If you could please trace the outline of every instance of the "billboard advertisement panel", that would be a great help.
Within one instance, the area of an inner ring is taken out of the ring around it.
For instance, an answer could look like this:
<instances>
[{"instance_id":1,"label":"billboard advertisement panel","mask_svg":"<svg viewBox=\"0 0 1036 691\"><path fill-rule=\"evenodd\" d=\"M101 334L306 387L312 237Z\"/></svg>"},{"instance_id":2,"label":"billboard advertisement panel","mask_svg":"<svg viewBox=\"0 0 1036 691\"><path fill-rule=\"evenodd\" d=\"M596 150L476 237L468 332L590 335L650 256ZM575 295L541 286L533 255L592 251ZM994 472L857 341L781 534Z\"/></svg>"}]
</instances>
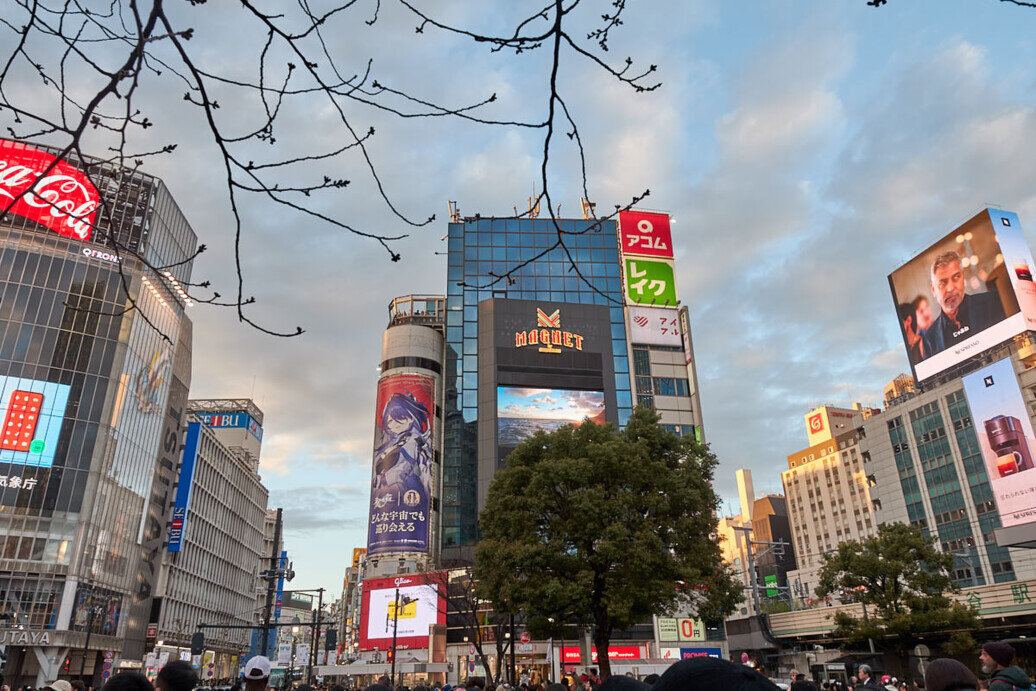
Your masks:
<instances>
[{"instance_id":1,"label":"billboard advertisement panel","mask_svg":"<svg viewBox=\"0 0 1036 691\"><path fill-rule=\"evenodd\" d=\"M94 185L84 173L49 153L22 143L0 139L0 207L5 209L13 202L11 213L30 219L63 236L84 241L90 240L99 203L99 194Z\"/></svg>"},{"instance_id":2,"label":"billboard advertisement panel","mask_svg":"<svg viewBox=\"0 0 1036 691\"><path fill-rule=\"evenodd\" d=\"M389 552L427 552L429 544L429 518L432 487L433 433L435 403L435 380L432 376L404 374L382 378L379 382L376 407L377 413L374 450L368 542L368 551L371 555Z\"/></svg>"},{"instance_id":3,"label":"billboard advertisement panel","mask_svg":"<svg viewBox=\"0 0 1036 691\"><path fill-rule=\"evenodd\" d=\"M625 277L625 293L627 302L631 304L673 308L677 308L677 300L673 262L669 260L659 260L624 257Z\"/></svg>"},{"instance_id":4,"label":"billboard advertisement panel","mask_svg":"<svg viewBox=\"0 0 1036 691\"><path fill-rule=\"evenodd\" d=\"M670 222L668 214L631 211L619 212L619 230L621 251L625 255L636 255L656 257L670 260L674 258Z\"/></svg>"},{"instance_id":5,"label":"billboard advertisement panel","mask_svg":"<svg viewBox=\"0 0 1036 691\"><path fill-rule=\"evenodd\" d=\"M1026 330L1036 328L1036 285L1033 281L1033 258L1025 240L1016 214L993 209L986 209L890 274L889 279L904 341L915 377L919 381L929 378Z\"/></svg>"},{"instance_id":6,"label":"billboard advertisement panel","mask_svg":"<svg viewBox=\"0 0 1036 691\"><path fill-rule=\"evenodd\" d=\"M183 541L185 524L190 504L190 499L200 439L201 423L192 421L188 426L181 464L176 495L172 511L168 538L167 551L174 552L181 552Z\"/></svg>"},{"instance_id":7,"label":"billboard advertisement panel","mask_svg":"<svg viewBox=\"0 0 1036 691\"><path fill-rule=\"evenodd\" d=\"M680 326L680 315L672 310L651 307L631 306L629 310L629 332L631 343L635 344L680 347L684 344Z\"/></svg>"},{"instance_id":8,"label":"billboard advertisement panel","mask_svg":"<svg viewBox=\"0 0 1036 691\"><path fill-rule=\"evenodd\" d=\"M1007 357L964 377L963 383L986 468L1003 526L1008 527L1036 520L1036 467L1034 463L1036 440L1011 360Z\"/></svg>"},{"instance_id":9,"label":"billboard advertisement panel","mask_svg":"<svg viewBox=\"0 0 1036 691\"><path fill-rule=\"evenodd\" d=\"M445 592L440 597L440 588L444 588L447 581L444 573L438 572L428 574L409 574L377 579L364 579L361 606L361 620L359 632L359 649L363 651L376 649L385 650L391 647L394 628L396 635L396 648L401 649L427 648L429 641L429 626L446 624L446 601ZM396 594L398 589L399 599L397 608Z\"/></svg>"},{"instance_id":10,"label":"billboard advertisement panel","mask_svg":"<svg viewBox=\"0 0 1036 691\"><path fill-rule=\"evenodd\" d=\"M0 376L0 419L3 425L0 429L0 461L9 463L48 468L53 465L71 388L67 385L38 380L6 376Z\"/></svg>"},{"instance_id":11,"label":"billboard advertisement panel","mask_svg":"<svg viewBox=\"0 0 1036 691\"><path fill-rule=\"evenodd\" d=\"M567 424L581 424L585 417L598 424L605 424L605 413L604 394L600 391L587 391L499 386L497 390L497 444L501 446L515 446L538 431L551 432Z\"/></svg>"}]
</instances>

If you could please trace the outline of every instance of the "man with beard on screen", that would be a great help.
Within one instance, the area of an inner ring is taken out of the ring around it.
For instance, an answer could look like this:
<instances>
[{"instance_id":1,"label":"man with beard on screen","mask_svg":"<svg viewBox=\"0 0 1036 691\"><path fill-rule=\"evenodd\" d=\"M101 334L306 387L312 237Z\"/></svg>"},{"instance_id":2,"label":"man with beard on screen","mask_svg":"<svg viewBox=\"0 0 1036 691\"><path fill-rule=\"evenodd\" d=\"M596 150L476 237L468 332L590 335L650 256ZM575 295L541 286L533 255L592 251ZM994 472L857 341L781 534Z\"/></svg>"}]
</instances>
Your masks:
<instances>
[{"instance_id":1,"label":"man with beard on screen","mask_svg":"<svg viewBox=\"0 0 1036 691\"><path fill-rule=\"evenodd\" d=\"M932 293L941 308L941 312L922 336L925 357L929 357L959 342L965 341L1005 318L1005 311L997 294L991 292L968 295L965 291L965 280L961 258L955 251L949 251L936 256L931 271L931 283Z\"/></svg>"}]
</instances>

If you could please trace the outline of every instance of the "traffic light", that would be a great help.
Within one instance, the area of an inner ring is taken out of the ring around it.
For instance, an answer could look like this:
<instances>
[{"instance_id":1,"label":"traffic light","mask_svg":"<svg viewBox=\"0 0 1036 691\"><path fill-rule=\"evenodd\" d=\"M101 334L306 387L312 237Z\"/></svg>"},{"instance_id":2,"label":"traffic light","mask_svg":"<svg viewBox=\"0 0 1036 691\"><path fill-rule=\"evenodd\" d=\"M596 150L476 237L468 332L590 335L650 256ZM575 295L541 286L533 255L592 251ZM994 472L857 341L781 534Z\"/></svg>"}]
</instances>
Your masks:
<instances>
[{"instance_id":1,"label":"traffic light","mask_svg":"<svg viewBox=\"0 0 1036 691\"><path fill-rule=\"evenodd\" d=\"M395 650L390 649L386 651L386 662L391 664L393 662L394 658L394 654Z\"/></svg>"},{"instance_id":2,"label":"traffic light","mask_svg":"<svg viewBox=\"0 0 1036 691\"><path fill-rule=\"evenodd\" d=\"M325 650L332 650L336 649L337 645L337 629L331 628L326 631L325 638Z\"/></svg>"},{"instance_id":3,"label":"traffic light","mask_svg":"<svg viewBox=\"0 0 1036 691\"><path fill-rule=\"evenodd\" d=\"M204 653L205 644L204 633L201 631L197 631L192 635L191 644L191 655L200 655Z\"/></svg>"}]
</instances>

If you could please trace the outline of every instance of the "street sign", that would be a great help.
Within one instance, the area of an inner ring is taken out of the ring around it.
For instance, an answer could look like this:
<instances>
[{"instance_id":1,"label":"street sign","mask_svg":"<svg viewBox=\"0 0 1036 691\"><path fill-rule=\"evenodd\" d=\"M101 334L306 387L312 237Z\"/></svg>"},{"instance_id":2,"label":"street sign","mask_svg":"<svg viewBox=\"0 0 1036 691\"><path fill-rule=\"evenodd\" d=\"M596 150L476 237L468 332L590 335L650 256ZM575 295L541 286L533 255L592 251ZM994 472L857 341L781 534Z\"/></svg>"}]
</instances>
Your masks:
<instances>
[{"instance_id":1,"label":"street sign","mask_svg":"<svg viewBox=\"0 0 1036 691\"><path fill-rule=\"evenodd\" d=\"M742 652L741 657L741 663L747 665L750 660L749 656L747 652Z\"/></svg>"},{"instance_id":2,"label":"street sign","mask_svg":"<svg viewBox=\"0 0 1036 691\"><path fill-rule=\"evenodd\" d=\"M153 639L157 638L158 632L158 623L149 623L146 630L146 639Z\"/></svg>"},{"instance_id":3,"label":"street sign","mask_svg":"<svg viewBox=\"0 0 1036 691\"><path fill-rule=\"evenodd\" d=\"M527 631L523 631L520 635L520 643L526 644L531 643L532 639L531 634Z\"/></svg>"}]
</instances>

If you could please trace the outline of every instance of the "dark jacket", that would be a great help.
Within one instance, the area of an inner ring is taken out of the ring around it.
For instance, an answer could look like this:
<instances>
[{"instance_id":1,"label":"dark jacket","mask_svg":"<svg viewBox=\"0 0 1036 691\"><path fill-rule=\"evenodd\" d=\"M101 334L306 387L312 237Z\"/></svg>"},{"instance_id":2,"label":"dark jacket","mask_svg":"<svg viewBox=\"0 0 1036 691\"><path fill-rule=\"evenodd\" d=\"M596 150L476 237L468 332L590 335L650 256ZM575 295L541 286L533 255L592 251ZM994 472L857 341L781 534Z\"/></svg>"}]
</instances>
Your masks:
<instances>
[{"instance_id":1,"label":"dark jacket","mask_svg":"<svg viewBox=\"0 0 1036 691\"><path fill-rule=\"evenodd\" d=\"M802 680L793 682L790 687L790 691L817 691L817 687L812 681L806 680Z\"/></svg>"},{"instance_id":2,"label":"dark jacket","mask_svg":"<svg viewBox=\"0 0 1036 691\"><path fill-rule=\"evenodd\" d=\"M957 313L961 326L959 327L942 312L922 334L925 358L930 357L957 343L967 340L1005 318L1004 308L998 295L992 292L974 294L965 294Z\"/></svg>"},{"instance_id":3,"label":"dark jacket","mask_svg":"<svg viewBox=\"0 0 1036 691\"><path fill-rule=\"evenodd\" d=\"M1032 686L1032 682L1024 671L1017 666L1009 666L994 673L991 677L989 691L1016 691L1016 689L1028 689Z\"/></svg>"},{"instance_id":4,"label":"dark jacket","mask_svg":"<svg viewBox=\"0 0 1036 691\"><path fill-rule=\"evenodd\" d=\"M883 688L874 676L871 676L864 682L857 683L854 688L854 691L877 691Z\"/></svg>"}]
</instances>

